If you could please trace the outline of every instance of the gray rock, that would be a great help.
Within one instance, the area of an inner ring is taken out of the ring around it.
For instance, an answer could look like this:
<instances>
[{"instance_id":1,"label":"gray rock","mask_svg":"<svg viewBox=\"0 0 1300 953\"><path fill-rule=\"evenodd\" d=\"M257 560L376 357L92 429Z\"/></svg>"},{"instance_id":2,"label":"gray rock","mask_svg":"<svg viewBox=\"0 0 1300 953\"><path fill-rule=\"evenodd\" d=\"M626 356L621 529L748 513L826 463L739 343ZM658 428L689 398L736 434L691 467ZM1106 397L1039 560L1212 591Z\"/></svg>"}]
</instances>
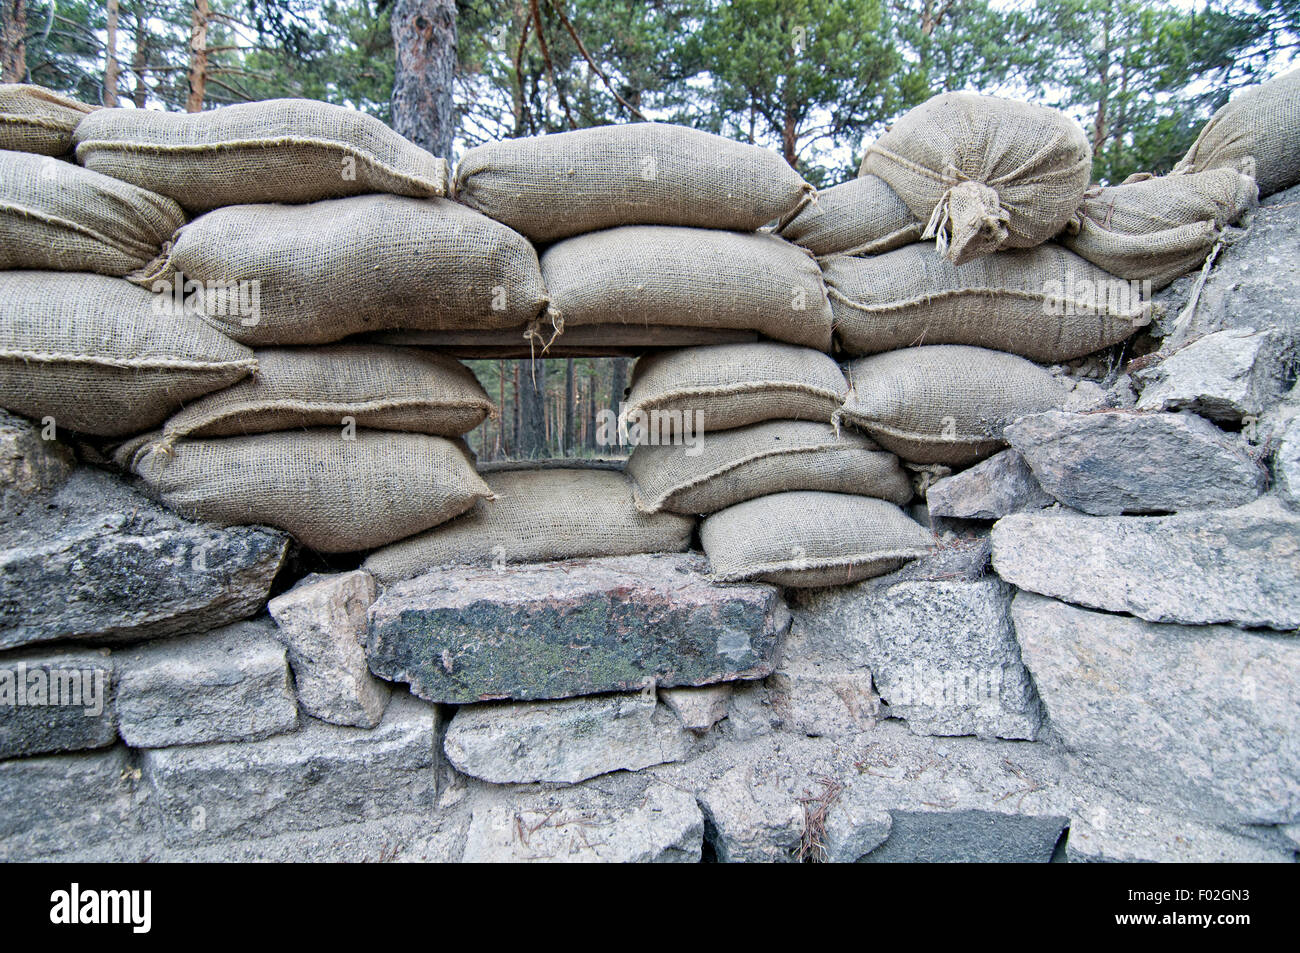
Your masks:
<instances>
[{"instance_id":1,"label":"gray rock","mask_svg":"<svg viewBox=\"0 0 1300 953\"><path fill-rule=\"evenodd\" d=\"M1126 411L1070 414L1053 411L1024 417L1005 428L1004 437L1023 455L1039 484L1053 497L1072 508L1095 515L1168 512L1190 509L1239 506L1255 499L1263 492L1267 475L1239 438L1226 434L1204 419L1191 414L1135 413Z\"/></svg>"},{"instance_id":2,"label":"gray rock","mask_svg":"<svg viewBox=\"0 0 1300 953\"><path fill-rule=\"evenodd\" d=\"M486 800L474 806L462 857L463 862L588 862L621 863L698 862L701 856L704 829L703 818L693 796L662 783L641 781L620 787L583 785L555 790L529 791Z\"/></svg>"},{"instance_id":3,"label":"gray rock","mask_svg":"<svg viewBox=\"0 0 1300 953\"><path fill-rule=\"evenodd\" d=\"M713 780L699 792L699 801L706 823L706 835L720 863L756 863L789 862L798 860L804 828L804 808L799 799L799 784L810 780L799 767L775 759L765 762L740 764Z\"/></svg>"},{"instance_id":4,"label":"gray rock","mask_svg":"<svg viewBox=\"0 0 1300 953\"><path fill-rule=\"evenodd\" d=\"M107 473L82 468L48 497L37 495L11 507L0 520L4 542L0 548L0 649L70 639L106 643L148 639L214 628L259 612L288 546L286 534L255 527L222 528L185 521L164 510Z\"/></svg>"},{"instance_id":5,"label":"gray rock","mask_svg":"<svg viewBox=\"0 0 1300 953\"><path fill-rule=\"evenodd\" d=\"M812 737L852 738L874 727L880 717L881 703L873 684L872 673L868 668L811 652L789 652L776 671L766 681L767 699L780 728Z\"/></svg>"},{"instance_id":6,"label":"gray rock","mask_svg":"<svg viewBox=\"0 0 1300 953\"><path fill-rule=\"evenodd\" d=\"M1157 625L1128 617L1093 612L1027 593L1019 593L1013 607L1016 631L1054 728L1066 746L1128 795L1178 806L1201 817L1246 824L1290 823L1300 817L1300 643L1292 638L1243 632L1233 628Z\"/></svg>"},{"instance_id":7,"label":"gray rock","mask_svg":"<svg viewBox=\"0 0 1300 953\"><path fill-rule=\"evenodd\" d=\"M467 775L498 784L538 782L573 783L614 771L630 771L690 756L694 740L676 717L653 699L638 694L589 697L552 701L462 706L451 720L443 748L451 764Z\"/></svg>"},{"instance_id":8,"label":"gray rock","mask_svg":"<svg viewBox=\"0 0 1300 953\"><path fill-rule=\"evenodd\" d=\"M1291 421L1281 435L1273 463L1273 471L1278 489L1283 496L1294 504L1300 504L1300 416Z\"/></svg>"},{"instance_id":9,"label":"gray rock","mask_svg":"<svg viewBox=\"0 0 1300 953\"><path fill-rule=\"evenodd\" d=\"M1022 457L1015 450L1009 449L1000 452L968 469L938 481L928 489L926 500L929 513L934 516L967 519L996 520L1010 513L1042 508L1053 503L1052 497L1041 487Z\"/></svg>"},{"instance_id":10,"label":"gray rock","mask_svg":"<svg viewBox=\"0 0 1300 953\"><path fill-rule=\"evenodd\" d=\"M130 747L151 748L219 742L250 741L294 730L299 722L284 647L273 637L273 626L265 619L235 624L216 631L146 645L116 656L118 671L117 703L119 732Z\"/></svg>"},{"instance_id":11,"label":"gray rock","mask_svg":"<svg viewBox=\"0 0 1300 953\"><path fill-rule=\"evenodd\" d=\"M41 428L27 420L0 409L0 496L8 507L10 495L27 496L52 490L68 478L75 467L75 457L70 449L56 440L42 440Z\"/></svg>"},{"instance_id":12,"label":"gray rock","mask_svg":"<svg viewBox=\"0 0 1300 953\"><path fill-rule=\"evenodd\" d=\"M428 813L438 799L435 760L438 720L437 709L404 695L393 698L380 725L372 730L336 726L308 719L299 731L254 742L216 744L147 750L141 754L142 771L157 806L166 843L176 845L273 836L287 832L323 829L394 815Z\"/></svg>"},{"instance_id":13,"label":"gray rock","mask_svg":"<svg viewBox=\"0 0 1300 953\"><path fill-rule=\"evenodd\" d=\"M106 652L64 650L13 655L0 659L0 758L5 758L106 747L117 741L114 703L113 662Z\"/></svg>"},{"instance_id":14,"label":"gray rock","mask_svg":"<svg viewBox=\"0 0 1300 953\"><path fill-rule=\"evenodd\" d=\"M1208 334L1171 353L1162 360L1134 372L1133 376L1141 388L1137 409L1156 411L1189 410L1211 419L1230 422L1258 416L1270 405L1278 401L1294 379L1293 366L1295 358L1293 341L1274 329L1234 328Z\"/></svg>"},{"instance_id":15,"label":"gray rock","mask_svg":"<svg viewBox=\"0 0 1300 953\"><path fill-rule=\"evenodd\" d=\"M136 785L139 774L130 761L126 748L116 747L103 752L55 755L0 762L0 861L34 860L61 854L92 842L132 842L145 830L144 813L138 801Z\"/></svg>"},{"instance_id":16,"label":"gray rock","mask_svg":"<svg viewBox=\"0 0 1300 953\"><path fill-rule=\"evenodd\" d=\"M727 715L734 689L731 683L698 687L666 688L659 693L659 697L677 716L684 727L699 733L705 732Z\"/></svg>"},{"instance_id":17,"label":"gray rock","mask_svg":"<svg viewBox=\"0 0 1300 953\"><path fill-rule=\"evenodd\" d=\"M376 598L376 585L370 574L359 570L347 573L310 576L268 603L268 611L277 624L277 637L285 644L294 674L298 700L305 712L329 723L370 728L379 724L390 696L390 687L370 674L365 654L369 608Z\"/></svg>"},{"instance_id":18,"label":"gray rock","mask_svg":"<svg viewBox=\"0 0 1300 953\"><path fill-rule=\"evenodd\" d=\"M651 682L668 687L764 677L773 669L790 617L775 588L763 584L717 585L709 581L702 556L674 555L606 558L491 569L470 566L440 571L390 586L371 607L368 655L371 670L384 679L411 683L413 693L432 701L458 704L501 699L530 700L641 689Z\"/></svg>"},{"instance_id":19,"label":"gray rock","mask_svg":"<svg viewBox=\"0 0 1300 953\"><path fill-rule=\"evenodd\" d=\"M994 568L1000 576L1020 588L1087 607L1135 615L1148 621L1190 624L1230 623L1243 626L1293 630L1300 626L1300 517L1269 496L1243 507L1159 517L1095 517L1049 511L1033 514L1013 514L995 524L992 535Z\"/></svg>"},{"instance_id":20,"label":"gray rock","mask_svg":"<svg viewBox=\"0 0 1300 953\"><path fill-rule=\"evenodd\" d=\"M870 672L876 689L888 707L881 710L882 716L901 718L918 734L951 735L973 734L1024 739L1037 738L1041 725L1041 710L1021 658L1010 618L1010 588L996 578L915 580L885 577L854 586L823 590L795 605L792 639L800 638Z\"/></svg>"}]
</instances>

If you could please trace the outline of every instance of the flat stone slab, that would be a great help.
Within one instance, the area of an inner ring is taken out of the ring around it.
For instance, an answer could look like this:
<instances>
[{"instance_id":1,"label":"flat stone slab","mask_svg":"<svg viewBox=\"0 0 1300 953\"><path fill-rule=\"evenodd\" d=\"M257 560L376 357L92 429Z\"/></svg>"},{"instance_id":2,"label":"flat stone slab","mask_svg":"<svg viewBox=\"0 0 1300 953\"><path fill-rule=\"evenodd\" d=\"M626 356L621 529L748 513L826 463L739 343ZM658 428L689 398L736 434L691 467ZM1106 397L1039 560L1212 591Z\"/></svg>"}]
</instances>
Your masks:
<instances>
[{"instance_id":1,"label":"flat stone slab","mask_svg":"<svg viewBox=\"0 0 1300 953\"><path fill-rule=\"evenodd\" d=\"M260 527L224 527L190 522L169 513L106 472L82 468L48 496L37 495L10 507L0 521L0 649L61 640L116 643L204 631L256 614L265 603L271 585L286 553L287 535Z\"/></svg>"},{"instance_id":2,"label":"flat stone slab","mask_svg":"<svg viewBox=\"0 0 1300 953\"><path fill-rule=\"evenodd\" d=\"M1134 379L1143 390L1137 404L1139 411L1189 410L1207 418L1223 421L1239 421L1247 417L1256 417L1270 405L1280 400L1292 376L1288 369L1295 356L1294 341L1275 329L1246 327L1217 331L1195 340L1156 363L1134 372Z\"/></svg>"},{"instance_id":3,"label":"flat stone slab","mask_svg":"<svg viewBox=\"0 0 1300 953\"><path fill-rule=\"evenodd\" d=\"M251 741L294 730L298 723L298 710L291 683L285 648L273 636L274 627L265 619L243 622L194 636L151 643L115 656L119 672L117 696L118 725L122 738L131 747L152 748L220 742Z\"/></svg>"},{"instance_id":4,"label":"flat stone slab","mask_svg":"<svg viewBox=\"0 0 1300 953\"><path fill-rule=\"evenodd\" d=\"M963 519L995 520L1011 513L1042 508L1051 504L1054 500L1039 484L1023 458L1015 449L1007 449L954 475L942 478L926 489L926 502L930 516Z\"/></svg>"},{"instance_id":5,"label":"flat stone slab","mask_svg":"<svg viewBox=\"0 0 1300 953\"><path fill-rule=\"evenodd\" d=\"M533 700L642 689L652 680L661 688L765 677L773 670L790 616L775 587L762 584L719 585L708 581L704 559L694 554L579 560L494 569L472 567L442 570L390 586L371 607L367 656L372 671L385 680L409 683L414 694L429 701L460 704L491 700Z\"/></svg>"},{"instance_id":6,"label":"flat stone slab","mask_svg":"<svg viewBox=\"0 0 1300 953\"><path fill-rule=\"evenodd\" d=\"M117 741L114 699L114 663L106 651L64 650L12 655L0 659L0 759L105 747Z\"/></svg>"},{"instance_id":7,"label":"flat stone slab","mask_svg":"<svg viewBox=\"0 0 1300 953\"><path fill-rule=\"evenodd\" d=\"M1053 725L1067 747L1132 797L1154 798L1204 819L1246 824L1285 824L1300 816L1300 643L1293 637L1245 632L1230 627L1162 625L1117 615L1089 611L1029 593L1019 593L1012 606L1017 635Z\"/></svg>"},{"instance_id":8,"label":"flat stone slab","mask_svg":"<svg viewBox=\"0 0 1300 953\"><path fill-rule=\"evenodd\" d=\"M1271 496L1232 510L1211 510L1161 517L1124 516L1098 517L1051 511L1007 516L993 526L993 566L1000 576L1020 588L1082 606L1134 615L1149 621L1194 624L1226 623L1291 631L1300 626L1300 517Z\"/></svg>"},{"instance_id":9,"label":"flat stone slab","mask_svg":"<svg viewBox=\"0 0 1300 953\"><path fill-rule=\"evenodd\" d=\"M147 750L141 756L142 771L161 818L163 835L168 844L180 845L225 839L238 840L333 827L393 815L408 815L430 811L437 800L435 757L438 717L436 709L407 696L394 697L377 729L367 730L309 721L298 731L254 742L216 744Z\"/></svg>"},{"instance_id":10,"label":"flat stone slab","mask_svg":"<svg viewBox=\"0 0 1300 953\"><path fill-rule=\"evenodd\" d=\"M1268 473L1247 451L1246 443L1195 414L1112 412L1082 414L1051 412L1023 417L1007 427L1003 436L1022 454L1040 485L1058 501L1091 515L1164 513L1193 509L1235 507L1251 502L1263 492Z\"/></svg>"}]
</instances>

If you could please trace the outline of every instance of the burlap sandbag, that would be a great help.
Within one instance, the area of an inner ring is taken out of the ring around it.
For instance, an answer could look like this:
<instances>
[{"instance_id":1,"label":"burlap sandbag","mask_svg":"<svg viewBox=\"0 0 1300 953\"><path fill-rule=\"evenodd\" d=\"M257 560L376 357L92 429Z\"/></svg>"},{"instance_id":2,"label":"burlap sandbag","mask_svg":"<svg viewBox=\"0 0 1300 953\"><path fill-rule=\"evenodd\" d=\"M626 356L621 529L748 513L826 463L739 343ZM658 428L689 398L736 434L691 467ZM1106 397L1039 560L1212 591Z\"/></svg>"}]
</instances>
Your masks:
<instances>
[{"instance_id":1,"label":"burlap sandbag","mask_svg":"<svg viewBox=\"0 0 1300 953\"><path fill-rule=\"evenodd\" d=\"M833 359L817 351L783 344L761 343L704 346L646 355L635 364L630 392L621 418L629 423L640 422L648 429L677 432L666 424L681 419L687 433L716 431L772 420L804 420L829 422L848 391L844 376Z\"/></svg>"},{"instance_id":2,"label":"burlap sandbag","mask_svg":"<svg viewBox=\"0 0 1300 953\"><path fill-rule=\"evenodd\" d=\"M100 436L121 436L149 429L190 400L235 383L256 369L253 353L192 316L161 311L154 296L124 280L85 273L10 271L0 273L0 407L34 418L53 417L58 427Z\"/></svg>"},{"instance_id":3,"label":"burlap sandbag","mask_svg":"<svg viewBox=\"0 0 1300 953\"><path fill-rule=\"evenodd\" d=\"M503 471L485 476L495 499L482 501L459 519L371 554L363 566L383 583L415 576L438 566L487 563L526 563L561 559L681 551L689 547L694 520L669 513L644 514L634 506L631 483L623 473L606 469L552 469Z\"/></svg>"},{"instance_id":4,"label":"burlap sandbag","mask_svg":"<svg viewBox=\"0 0 1300 953\"><path fill-rule=\"evenodd\" d=\"M776 152L690 128L660 123L633 123L488 143L467 151L456 168L456 198L541 243L624 224L655 224L749 231L784 216L803 202L812 189Z\"/></svg>"},{"instance_id":5,"label":"burlap sandbag","mask_svg":"<svg viewBox=\"0 0 1300 953\"><path fill-rule=\"evenodd\" d=\"M807 252L772 235L662 226L627 226L573 237L552 246L541 255L542 274L551 299L552 314L566 327L597 324L663 325L754 330L772 339L828 350L831 338L831 313L817 263Z\"/></svg>"},{"instance_id":6,"label":"burlap sandbag","mask_svg":"<svg viewBox=\"0 0 1300 953\"><path fill-rule=\"evenodd\" d=\"M933 541L929 532L912 520L895 504L863 496L809 491L792 491L751 499L707 517L701 525L701 540L715 579L722 581L760 580L784 586L807 587L842 585L886 573L929 551Z\"/></svg>"},{"instance_id":7,"label":"burlap sandbag","mask_svg":"<svg viewBox=\"0 0 1300 953\"><path fill-rule=\"evenodd\" d=\"M1258 193L1253 178L1230 168L1218 168L1199 173L1158 177L1142 174L1130 177L1120 186L1090 188L1080 208L1079 218L1061 239L1065 246L1111 274L1128 280L1150 280L1153 291L1161 289L1177 278L1201 267L1211 249L1231 224L1257 203Z\"/></svg>"},{"instance_id":8,"label":"burlap sandbag","mask_svg":"<svg viewBox=\"0 0 1300 953\"><path fill-rule=\"evenodd\" d=\"M958 265L999 249L1033 247L1056 235L1074 215L1091 179L1091 148L1080 126L1060 111L1027 103L965 93L949 93L936 96L904 115L866 151L859 175L876 174L886 181L919 220L927 223L923 238L934 237L940 252Z\"/></svg>"},{"instance_id":9,"label":"burlap sandbag","mask_svg":"<svg viewBox=\"0 0 1300 953\"><path fill-rule=\"evenodd\" d=\"M472 372L454 358L413 349L368 345L339 345L319 348L272 348L256 350L257 372L249 379L196 401L168 419L163 437L171 443L181 438L230 436L311 427L341 427L347 418L358 428L399 431L454 437L475 429L495 408Z\"/></svg>"},{"instance_id":10,"label":"burlap sandbag","mask_svg":"<svg viewBox=\"0 0 1300 953\"><path fill-rule=\"evenodd\" d=\"M1221 168L1230 168L1253 176L1258 184L1259 197L1263 198L1300 183L1300 69L1294 69L1260 85L1242 91L1217 111L1202 130L1193 146L1175 168L1174 173L1189 173Z\"/></svg>"},{"instance_id":11,"label":"burlap sandbag","mask_svg":"<svg viewBox=\"0 0 1300 953\"><path fill-rule=\"evenodd\" d=\"M182 209L172 200L59 159L22 152L0 152L0 269L32 268L65 271L86 271L121 277L149 265L186 219Z\"/></svg>"},{"instance_id":12,"label":"burlap sandbag","mask_svg":"<svg viewBox=\"0 0 1300 953\"><path fill-rule=\"evenodd\" d=\"M446 196L448 164L397 134L376 118L348 108L310 100L280 99L226 106L194 114L135 109L98 109L77 126L74 136L77 160L87 167L171 197L189 211L206 211L220 206L268 202L308 202L326 198L382 192L419 197Z\"/></svg>"},{"instance_id":13,"label":"burlap sandbag","mask_svg":"<svg viewBox=\"0 0 1300 953\"><path fill-rule=\"evenodd\" d=\"M912 496L911 484L894 454L885 452L861 434L845 430L838 434L829 424L801 421L773 421L712 433L702 440L696 454L688 446L664 444L636 446L627 461L627 473L633 480L637 507L645 512L667 511L693 515L712 513L748 499L791 490L814 490L865 495L904 503Z\"/></svg>"},{"instance_id":14,"label":"burlap sandbag","mask_svg":"<svg viewBox=\"0 0 1300 953\"><path fill-rule=\"evenodd\" d=\"M1150 321L1151 307L1143 300L1141 286L1119 280L1057 244L1000 252L957 267L928 244L913 244L879 256L865 258L837 256L823 262L838 340L849 354L870 354L922 344L967 344L1015 353L1041 362L1063 361L1088 354L1123 340Z\"/></svg>"},{"instance_id":15,"label":"burlap sandbag","mask_svg":"<svg viewBox=\"0 0 1300 953\"><path fill-rule=\"evenodd\" d=\"M922 227L908 208L885 181L874 175L866 175L817 194L814 202L805 205L798 213L782 223L777 231L779 235L819 256L838 254L876 255L921 239Z\"/></svg>"},{"instance_id":16,"label":"burlap sandbag","mask_svg":"<svg viewBox=\"0 0 1300 953\"><path fill-rule=\"evenodd\" d=\"M421 434L358 430L347 440L339 427L310 429L215 439L183 440L174 444L154 439L135 440L119 449L115 460L137 473L164 505L189 518L232 525L261 524L286 530L305 546L324 552L346 552L382 546L427 529L461 514L489 492L461 443Z\"/></svg>"},{"instance_id":17,"label":"burlap sandbag","mask_svg":"<svg viewBox=\"0 0 1300 953\"><path fill-rule=\"evenodd\" d=\"M177 272L199 285L197 305L207 319L235 339L250 344L315 344L333 342L353 333L391 329L432 330L477 330L515 328L535 319L547 302L535 251L521 235L449 200L423 200L394 196L361 196L295 206L262 204L219 209L198 218L178 232L169 259L156 278L172 283ZM254 287L258 290L258 314L250 319L247 307L233 307L230 291Z\"/></svg>"},{"instance_id":18,"label":"burlap sandbag","mask_svg":"<svg viewBox=\"0 0 1300 953\"><path fill-rule=\"evenodd\" d=\"M74 130L83 118L97 107L68 98L43 87L26 84L0 84L0 149L52 156L64 155L72 151Z\"/></svg>"},{"instance_id":19,"label":"burlap sandbag","mask_svg":"<svg viewBox=\"0 0 1300 953\"><path fill-rule=\"evenodd\" d=\"M1069 390L1043 368L1014 355L974 347L941 345L911 348L859 359L846 366L851 389L838 418L868 432L878 443L912 463L958 466L973 463L1001 448L1003 427L1022 416L1062 407Z\"/></svg>"}]
</instances>

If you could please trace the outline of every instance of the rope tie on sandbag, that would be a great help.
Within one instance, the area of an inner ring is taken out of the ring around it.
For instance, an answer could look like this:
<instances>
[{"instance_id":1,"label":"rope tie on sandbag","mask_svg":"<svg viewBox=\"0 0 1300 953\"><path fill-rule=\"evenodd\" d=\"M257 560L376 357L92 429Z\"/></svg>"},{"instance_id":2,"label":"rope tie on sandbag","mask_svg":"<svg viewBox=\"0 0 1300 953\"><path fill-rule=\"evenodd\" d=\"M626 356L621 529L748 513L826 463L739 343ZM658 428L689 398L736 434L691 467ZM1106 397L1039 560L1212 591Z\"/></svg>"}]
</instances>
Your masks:
<instances>
[{"instance_id":1,"label":"rope tie on sandbag","mask_svg":"<svg viewBox=\"0 0 1300 953\"><path fill-rule=\"evenodd\" d=\"M542 315L550 319L552 331L549 338L543 339L543 317L539 315L526 326L523 336L529 343L530 351L530 371L532 375L533 384L536 385L535 366L536 355L535 350L535 344L542 341L542 354L545 355L551 345L563 332L565 324L562 312L552 306L548 305Z\"/></svg>"}]
</instances>

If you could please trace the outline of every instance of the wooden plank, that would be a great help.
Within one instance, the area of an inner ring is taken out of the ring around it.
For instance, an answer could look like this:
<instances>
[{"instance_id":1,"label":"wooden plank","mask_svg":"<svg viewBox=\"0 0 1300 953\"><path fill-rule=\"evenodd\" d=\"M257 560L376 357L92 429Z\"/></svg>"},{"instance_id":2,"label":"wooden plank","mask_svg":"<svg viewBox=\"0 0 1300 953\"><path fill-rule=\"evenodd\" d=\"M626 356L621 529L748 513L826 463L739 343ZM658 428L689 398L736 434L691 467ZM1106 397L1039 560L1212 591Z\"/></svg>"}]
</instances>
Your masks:
<instances>
[{"instance_id":1,"label":"wooden plank","mask_svg":"<svg viewBox=\"0 0 1300 953\"><path fill-rule=\"evenodd\" d=\"M591 325L568 328L553 341L544 356L548 358L591 357L634 357L649 351L720 344L757 342L760 338L756 332L745 330L663 326ZM364 336L364 340L384 344L426 347L464 358L475 359L525 358L543 355L540 345L530 346L522 327L508 330L462 331L393 331L372 333Z\"/></svg>"}]
</instances>

